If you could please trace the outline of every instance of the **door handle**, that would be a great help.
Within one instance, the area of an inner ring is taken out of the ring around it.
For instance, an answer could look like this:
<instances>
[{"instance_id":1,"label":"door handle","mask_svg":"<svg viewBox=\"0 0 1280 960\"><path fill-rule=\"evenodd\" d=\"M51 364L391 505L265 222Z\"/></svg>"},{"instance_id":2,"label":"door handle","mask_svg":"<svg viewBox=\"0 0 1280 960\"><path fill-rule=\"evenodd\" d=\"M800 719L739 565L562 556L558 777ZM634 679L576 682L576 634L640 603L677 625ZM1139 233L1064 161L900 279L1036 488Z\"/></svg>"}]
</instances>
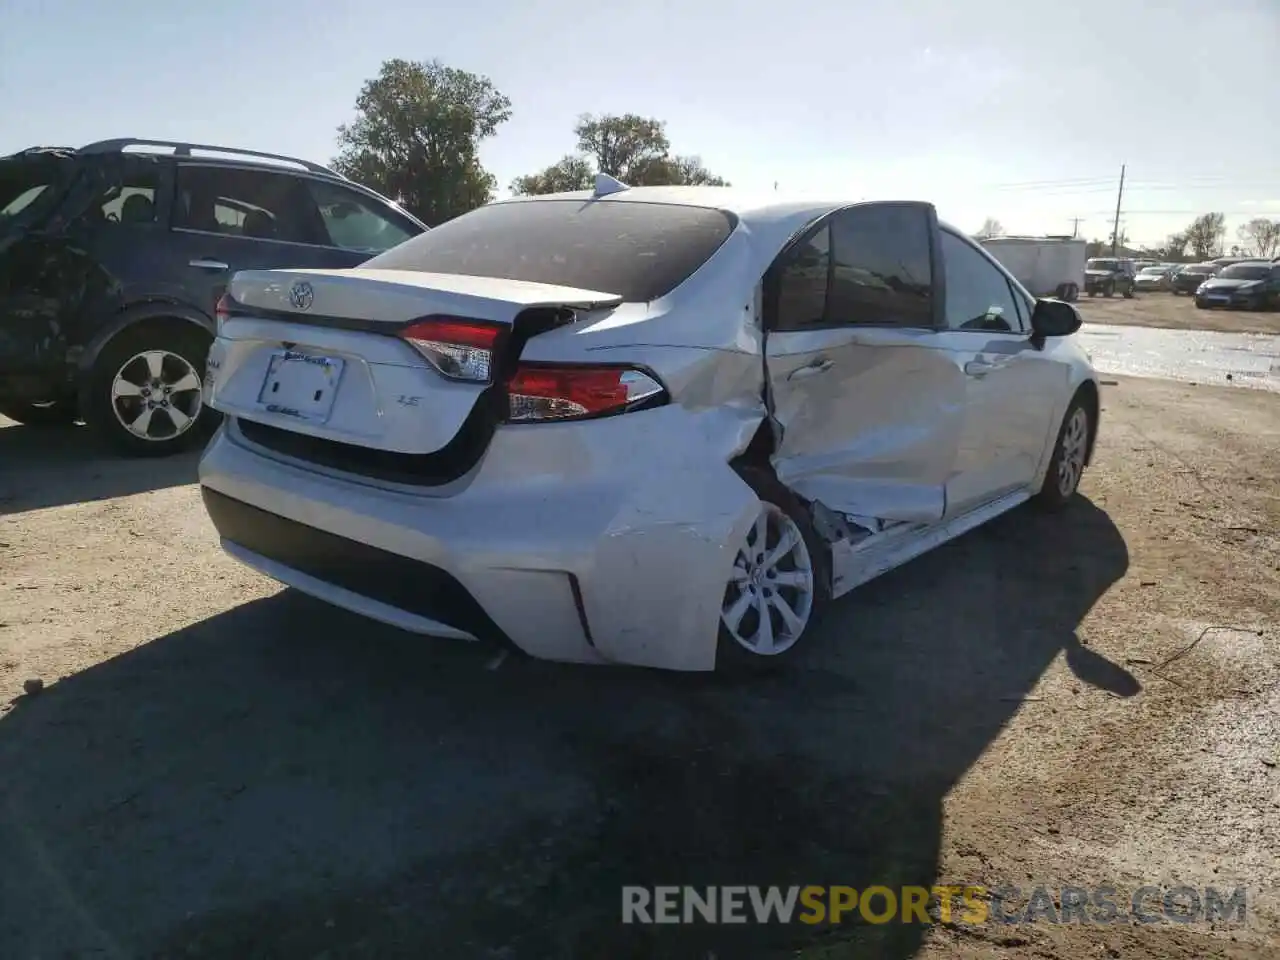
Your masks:
<instances>
[{"instance_id":1,"label":"door handle","mask_svg":"<svg viewBox=\"0 0 1280 960\"><path fill-rule=\"evenodd\" d=\"M222 271L226 271L230 269L228 264L222 262L209 259L196 259L189 262L189 266L200 269Z\"/></svg>"},{"instance_id":2,"label":"door handle","mask_svg":"<svg viewBox=\"0 0 1280 960\"><path fill-rule=\"evenodd\" d=\"M829 370L834 366L834 361L827 358L820 358L807 365L799 368L790 373L787 378L789 380L798 380L814 376Z\"/></svg>"},{"instance_id":3,"label":"door handle","mask_svg":"<svg viewBox=\"0 0 1280 960\"><path fill-rule=\"evenodd\" d=\"M1000 364L982 360L972 360L965 363L964 368L964 372L968 375L976 377L982 377L991 372L999 368Z\"/></svg>"}]
</instances>

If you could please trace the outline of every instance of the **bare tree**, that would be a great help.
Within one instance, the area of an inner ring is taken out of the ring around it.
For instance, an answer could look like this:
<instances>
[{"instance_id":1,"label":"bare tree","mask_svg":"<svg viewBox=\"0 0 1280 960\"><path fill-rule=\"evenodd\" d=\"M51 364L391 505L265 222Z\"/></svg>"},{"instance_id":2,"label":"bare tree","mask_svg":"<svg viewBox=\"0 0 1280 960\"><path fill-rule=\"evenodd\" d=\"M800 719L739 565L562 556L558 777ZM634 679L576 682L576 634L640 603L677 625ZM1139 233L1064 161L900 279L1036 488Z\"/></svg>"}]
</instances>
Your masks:
<instances>
[{"instance_id":1,"label":"bare tree","mask_svg":"<svg viewBox=\"0 0 1280 960\"><path fill-rule=\"evenodd\" d=\"M1187 239L1186 234L1176 233L1168 236L1160 252L1161 258L1170 261L1177 261L1186 255Z\"/></svg>"},{"instance_id":2,"label":"bare tree","mask_svg":"<svg viewBox=\"0 0 1280 960\"><path fill-rule=\"evenodd\" d=\"M1239 227L1238 234L1242 242L1259 257L1269 259L1280 254L1280 221L1273 221L1266 218L1256 218Z\"/></svg>"},{"instance_id":3,"label":"bare tree","mask_svg":"<svg viewBox=\"0 0 1280 960\"><path fill-rule=\"evenodd\" d=\"M1196 218L1186 230L1186 240L1194 255L1201 260L1209 259L1220 246L1225 230L1225 216L1221 213L1207 213Z\"/></svg>"},{"instance_id":4,"label":"bare tree","mask_svg":"<svg viewBox=\"0 0 1280 960\"><path fill-rule=\"evenodd\" d=\"M980 228L974 236L979 239L987 239L1004 235L1005 231L1003 225L996 219L992 217L987 217Z\"/></svg>"}]
</instances>

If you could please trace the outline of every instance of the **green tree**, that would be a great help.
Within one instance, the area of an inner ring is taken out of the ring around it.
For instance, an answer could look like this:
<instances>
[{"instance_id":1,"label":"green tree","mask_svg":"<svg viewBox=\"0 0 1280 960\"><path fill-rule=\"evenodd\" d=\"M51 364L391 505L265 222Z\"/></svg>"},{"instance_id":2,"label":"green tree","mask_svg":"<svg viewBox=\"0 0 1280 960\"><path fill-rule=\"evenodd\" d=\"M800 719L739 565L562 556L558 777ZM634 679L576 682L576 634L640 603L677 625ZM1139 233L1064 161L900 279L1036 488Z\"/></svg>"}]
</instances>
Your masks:
<instances>
[{"instance_id":1,"label":"green tree","mask_svg":"<svg viewBox=\"0 0 1280 960\"><path fill-rule=\"evenodd\" d=\"M364 83L356 102L357 119L338 128L339 155L333 162L335 170L394 199L432 227L492 200L497 180L483 168L478 157L478 145L511 116L511 105L488 78L446 66L437 61L417 62L394 59L383 62L379 76Z\"/></svg>"},{"instance_id":2,"label":"green tree","mask_svg":"<svg viewBox=\"0 0 1280 960\"><path fill-rule=\"evenodd\" d=\"M518 195L537 194L590 188L595 172L603 172L633 186L680 185L702 185L727 186L727 181L711 173L696 155L673 155L663 121L634 114L594 116L585 113L574 127L578 151L539 172L515 178L510 185L511 192Z\"/></svg>"},{"instance_id":3,"label":"green tree","mask_svg":"<svg viewBox=\"0 0 1280 960\"><path fill-rule=\"evenodd\" d=\"M1185 232L1187 243L1197 260L1206 260L1215 255L1225 233L1225 216L1221 213L1207 213L1196 218Z\"/></svg>"}]
</instances>

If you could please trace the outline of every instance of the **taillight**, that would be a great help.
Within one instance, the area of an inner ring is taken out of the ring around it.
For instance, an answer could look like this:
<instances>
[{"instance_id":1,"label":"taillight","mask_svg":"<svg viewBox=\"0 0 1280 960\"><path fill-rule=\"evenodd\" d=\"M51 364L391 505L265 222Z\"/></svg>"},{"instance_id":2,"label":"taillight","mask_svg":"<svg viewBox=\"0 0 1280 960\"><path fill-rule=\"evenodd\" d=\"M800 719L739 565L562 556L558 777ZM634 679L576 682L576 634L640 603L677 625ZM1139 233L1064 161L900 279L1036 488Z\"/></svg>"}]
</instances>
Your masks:
<instances>
[{"instance_id":1,"label":"taillight","mask_svg":"<svg viewBox=\"0 0 1280 960\"><path fill-rule=\"evenodd\" d=\"M448 317L432 317L415 322L400 332L400 336L420 353L440 374L451 379L479 383L489 383L492 379L495 348L506 326L486 321Z\"/></svg>"},{"instance_id":2,"label":"taillight","mask_svg":"<svg viewBox=\"0 0 1280 960\"><path fill-rule=\"evenodd\" d=\"M530 363L520 365L507 384L509 403L509 420L513 422L543 422L603 416L627 411L639 405L662 402L667 397L663 385L642 370L623 366Z\"/></svg>"},{"instance_id":3,"label":"taillight","mask_svg":"<svg viewBox=\"0 0 1280 960\"><path fill-rule=\"evenodd\" d=\"M215 309L216 333L221 336L223 324L231 317L231 299L228 293L223 293L217 302Z\"/></svg>"}]
</instances>

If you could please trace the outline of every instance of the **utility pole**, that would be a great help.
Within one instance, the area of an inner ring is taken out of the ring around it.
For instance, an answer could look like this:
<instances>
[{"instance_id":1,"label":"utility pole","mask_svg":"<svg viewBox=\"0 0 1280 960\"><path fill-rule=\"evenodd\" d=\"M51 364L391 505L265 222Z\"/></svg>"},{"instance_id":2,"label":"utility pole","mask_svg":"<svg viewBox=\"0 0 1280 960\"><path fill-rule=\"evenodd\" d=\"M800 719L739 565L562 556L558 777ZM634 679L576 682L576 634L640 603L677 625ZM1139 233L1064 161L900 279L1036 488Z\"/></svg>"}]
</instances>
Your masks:
<instances>
[{"instance_id":1,"label":"utility pole","mask_svg":"<svg viewBox=\"0 0 1280 960\"><path fill-rule=\"evenodd\" d=\"M1116 256L1119 242L1119 221L1126 166L1122 165L1113 230L1112 257Z\"/></svg>"},{"instance_id":2,"label":"utility pole","mask_svg":"<svg viewBox=\"0 0 1280 960\"><path fill-rule=\"evenodd\" d=\"M1078 226L1080 222L1082 222L1083 218L1077 218L1071 218L1073 223L1073 231L1072 238L1078 238Z\"/></svg>"}]
</instances>

